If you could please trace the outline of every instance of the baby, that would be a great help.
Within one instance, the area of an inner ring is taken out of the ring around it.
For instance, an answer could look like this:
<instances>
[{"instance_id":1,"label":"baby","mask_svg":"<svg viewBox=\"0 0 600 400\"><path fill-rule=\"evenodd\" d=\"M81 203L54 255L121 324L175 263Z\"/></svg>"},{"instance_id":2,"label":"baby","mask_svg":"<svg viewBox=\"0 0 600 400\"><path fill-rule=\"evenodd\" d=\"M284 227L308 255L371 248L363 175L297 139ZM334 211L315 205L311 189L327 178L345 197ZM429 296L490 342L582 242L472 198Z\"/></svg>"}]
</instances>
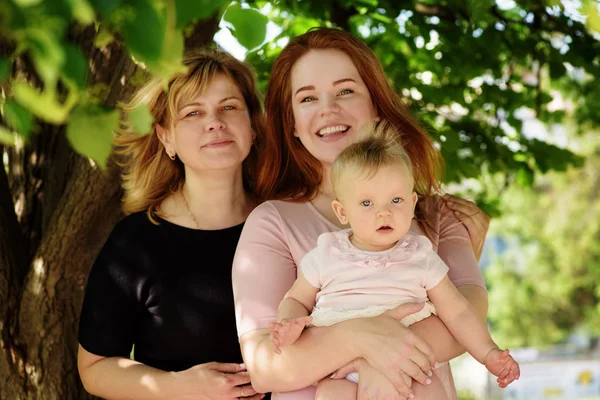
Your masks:
<instances>
[{"instance_id":1,"label":"baby","mask_svg":"<svg viewBox=\"0 0 600 400\"><path fill-rule=\"evenodd\" d=\"M424 236L409 232L417 200L413 185L411 161L401 145L399 135L389 123L382 122L366 129L363 139L344 150L333 163L331 177L336 198L332 203L333 210L341 223L350 225L350 229L326 233L319 236L316 248L307 253L300 265L301 270L296 281L279 306L277 320L269 325L275 352L280 353L282 348L295 342L309 322L316 326L327 326L352 318L373 317L406 302L423 302L424 306L420 311L403 319L402 323L407 326L435 314L442 320L457 340L467 349L470 354L498 378L499 386L504 387L520 376L519 366L506 350L500 350L490 336L485 321L455 287L447 276L448 268L435 252L429 240ZM317 399L356 398L358 373L351 373L343 380L323 379L318 384ZM447 399L441 381L434 375L425 386L404 377L418 399Z\"/></svg>"}]
</instances>

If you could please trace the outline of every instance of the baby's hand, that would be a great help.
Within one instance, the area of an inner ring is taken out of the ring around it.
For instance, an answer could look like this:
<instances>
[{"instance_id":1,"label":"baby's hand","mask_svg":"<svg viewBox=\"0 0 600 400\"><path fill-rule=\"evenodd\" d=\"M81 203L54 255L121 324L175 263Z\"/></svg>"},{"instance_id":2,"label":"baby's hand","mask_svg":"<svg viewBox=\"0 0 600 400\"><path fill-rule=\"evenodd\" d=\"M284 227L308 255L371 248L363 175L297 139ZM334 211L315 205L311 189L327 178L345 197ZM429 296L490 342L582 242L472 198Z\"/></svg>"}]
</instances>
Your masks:
<instances>
[{"instance_id":1,"label":"baby's hand","mask_svg":"<svg viewBox=\"0 0 600 400\"><path fill-rule=\"evenodd\" d=\"M281 347L292 344L299 338L305 326L312 321L312 317L306 315L306 317L283 319L280 323L274 322L269 323L269 328L271 331L271 338L274 350L277 354L281 354Z\"/></svg>"},{"instance_id":2,"label":"baby's hand","mask_svg":"<svg viewBox=\"0 0 600 400\"><path fill-rule=\"evenodd\" d=\"M491 373L498 377L497 381L499 385L499 387L504 388L509 384L515 380L518 380L520 376L520 372L519 365L509 353L508 349L505 350L495 349L490 351L485 360L485 366Z\"/></svg>"}]
</instances>

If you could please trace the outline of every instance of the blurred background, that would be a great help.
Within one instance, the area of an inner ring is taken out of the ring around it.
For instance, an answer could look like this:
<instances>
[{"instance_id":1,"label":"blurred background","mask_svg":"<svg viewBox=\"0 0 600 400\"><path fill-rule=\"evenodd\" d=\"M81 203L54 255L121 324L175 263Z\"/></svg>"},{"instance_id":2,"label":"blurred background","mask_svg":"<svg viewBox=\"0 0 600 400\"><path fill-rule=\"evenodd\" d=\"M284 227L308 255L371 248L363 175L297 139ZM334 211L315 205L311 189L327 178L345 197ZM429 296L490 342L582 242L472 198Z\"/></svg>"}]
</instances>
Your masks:
<instances>
[{"instance_id":1,"label":"blurred background","mask_svg":"<svg viewBox=\"0 0 600 400\"><path fill-rule=\"evenodd\" d=\"M221 0L0 0L0 150L3 166L0 170L0 380L1 399L87 399L76 372L77 320L86 278L93 260L114 224L121 218L119 169L111 155L111 137L121 118L116 104L126 98L151 74L167 79L180 69L183 49L204 45L218 45L254 66L264 91L273 61L290 38L318 25L347 29L368 43L383 64L391 82L436 142L446 160L445 190L473 200L493 218L481 263L489 291L489 323L494 338L521 362L522 378L506 389L498 389L488 372L468 355L452 361L460 399L600 399L600 121L600 3L595 0L294 0L234 2ZM140 133L151 131L152 118L143 106L130 119Z\"/></svg>"}]
</instances>

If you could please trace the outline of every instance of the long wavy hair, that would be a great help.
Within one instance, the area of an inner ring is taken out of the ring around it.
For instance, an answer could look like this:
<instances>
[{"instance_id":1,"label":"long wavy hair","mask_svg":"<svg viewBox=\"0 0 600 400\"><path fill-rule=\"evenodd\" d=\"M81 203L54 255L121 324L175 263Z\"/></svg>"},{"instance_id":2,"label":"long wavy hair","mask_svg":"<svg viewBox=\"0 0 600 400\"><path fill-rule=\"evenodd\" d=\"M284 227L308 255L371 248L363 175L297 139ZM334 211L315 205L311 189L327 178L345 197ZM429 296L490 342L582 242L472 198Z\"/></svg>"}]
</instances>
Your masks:
<instances>
[{"instance_id":1,"label":"long wavy hair","mask_svg":"<svg viewBox=\"0 0 600 400\"><path fill-rule=\"evenodd\" d=\"M151 221L156 222L154 216L162 202L171 194L181 189L185 180L184 165L178 158L173 161L167 155L156 131L156 124L168 129L173 126L178 105L202 93L217 75L223 74L239 87L248 108L252 128L256 136L254 143L248 156L243 163L243 176L244 188L252 195L256 195L255 189L256 167L258 155L257 149L264 135L264 118L261 100L256 87L255 75L251 67L220 50L205 48L190 51L185 54L183 63L187 68L186 72L177 74L169 80L166 89L163 81L157 78L151 80L139 89L127 103L120 104L124 117L114 139L115 150L118 155L122 156L119 164L123 167L122 180L124 195L122 202L125 214L146 211ZM129 122L129 114L140 105L146 105L154 118L154 127L149 135L138 135Z\"/></svg>"}]
</instances>

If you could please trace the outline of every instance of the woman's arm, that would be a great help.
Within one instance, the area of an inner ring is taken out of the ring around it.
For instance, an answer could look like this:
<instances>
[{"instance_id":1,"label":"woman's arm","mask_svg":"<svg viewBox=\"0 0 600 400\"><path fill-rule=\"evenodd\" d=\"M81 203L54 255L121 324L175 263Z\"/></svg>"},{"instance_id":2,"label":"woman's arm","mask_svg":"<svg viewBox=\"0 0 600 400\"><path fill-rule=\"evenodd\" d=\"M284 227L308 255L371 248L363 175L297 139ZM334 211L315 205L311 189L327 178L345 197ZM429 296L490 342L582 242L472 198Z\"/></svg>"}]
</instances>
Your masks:
<instances>
[{"instance_id":1,"label":"woman's arm","mask_svg":"<svg viewBox=\"0 0 600 400\"><path fill-rule=\"evenodd\" d=\"M388 314L370 319L347 321L333 326L307 329L297 342L289 346L280 355L274 352L269 336L268 324L275 319L278 306L296 279L297 274L295 261L292 256L284 234L279 214L272 204L264 203L255 209L246 222L238 245L233 268L233 283L237 323L243 357L256 389L260 391L287 391L298 390L314 383L355 358L364 357L376 368L384 373L396 387L408 394L408 389L400 376L403 371L420 382L425 382L432 362L429 346ZM408 315L415 312L419 305L408 305L397 312Z\"/></svg>"},{"instance_id":2,"label":"woman's arm","mask_svg":"<svg viewBox=\"0 0 600 400\"><path fill-rule=\"evenodd\" d=\"M316 382L342 366L357 358L363 357L375 368L383 373L401 393L408 396L411 392L401 377L403 372L424 384L435 360L431 356L430 347L421 339L399 323L402 318L418 311L423 304L407 303L394 310L394 314L388 313L372 318L348 320L328 327L314 327L306 330L295 343L285 348L281 354L275 354L267 329L258 329L244 334L240 340L244 360L251 377L254 388L261 392L273 391L277 392L298 390Z\"/></svg>"},{"instance_id":3,"label":"woman's arm","mask_svg":"<svg viewBox=\"0 0 600 400\"><path fill-rule=\"evenodd\" d=\"M177 400L198 399L200 395L208 399L216 398L223 399L227 398L234 399L240 397L243 388L244 399L260 400L260 396L249 384L250 380L249 375L240 364L209 363L196 366L181 372L168 372L156 369L123 357L105 357L96 355L89 352L80 345L78 353L78 368L85 390L94 395L111 400L153 400L172 399Z\"/></svg>"},{"instance_id":4,"label":"woman's arm","mask_svg":"<svg viewBox=\"0 0 600 400\"><path fill-rule=\"evenodd\" d=\"M471 237L466 227L448 206L445 200L441 198L427 198L426 217L432 220L439 220L439 228L438 254L449 268L448 275L450 279L460 292L484 319L487 314L488 303L484 280L476 257L474 253L472 239L483 244L484 237L475 236ZM410 326L410 329L432 346L436 359L440 362L447 361L465 352L465 348L457 342L447 328L439 318L432 316Z\"/></svg>"},{"instance_id":5,"label":"woman's arm","mask_svg":"<svg viewBox=\"0 0 600 400\"><path fill-rule=\"evenodd\" d=\"M481 210L477 206L474 202L452 195L446 194L444 198L448 207L453 211L459 220L463 223L469 234L469 237L477 260L480 260L482 253L485 240L490 222L490 217Z\"/></svg>"}]
</instances>

